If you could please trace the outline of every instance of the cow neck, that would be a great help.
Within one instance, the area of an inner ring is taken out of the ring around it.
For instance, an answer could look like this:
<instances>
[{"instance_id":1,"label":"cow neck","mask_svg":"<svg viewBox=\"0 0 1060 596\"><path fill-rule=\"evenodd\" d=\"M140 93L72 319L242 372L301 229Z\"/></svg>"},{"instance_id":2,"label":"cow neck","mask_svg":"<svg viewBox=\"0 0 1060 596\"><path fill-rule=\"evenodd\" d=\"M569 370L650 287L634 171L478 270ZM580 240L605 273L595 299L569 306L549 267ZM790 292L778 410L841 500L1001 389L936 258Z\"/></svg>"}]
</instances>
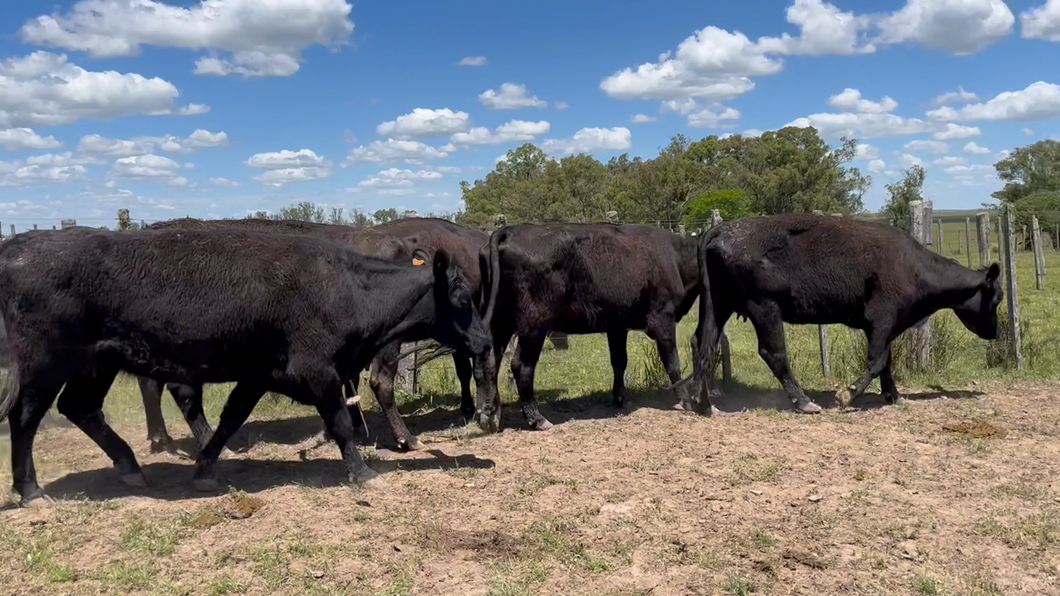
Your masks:
<instances>
[{"instance_id":1,"label":"cow neck","mask_svg":"<svg viewBox=\"0 0 1060 596\"><path fill-rule=\"evenodd\" d=\"M922 266L921 277L922 284L928 291L928 299L921 301L925 316L944 308L951 308L965 303L979 291L984 273L969 269L953 260L941 256L924 249L927 254Z\"/></svg>"},{"instance_id":2,"label":"cow neck","mask_svg":"<svg viewBox=\"0 0 1060 596\"><path fill-rule=\"evenodd\" d=\"M433 302L434 275L432 269L428 266L419 268L412 276L414 281L410 282L403 279L398 283L384 289L372 298L377 301L382 315L375 329L366 329L365 336L377 338L374 343L381 347L405 335L421 322L415 314L425 309L425 301Z\"/></svg>"}]
</instances>

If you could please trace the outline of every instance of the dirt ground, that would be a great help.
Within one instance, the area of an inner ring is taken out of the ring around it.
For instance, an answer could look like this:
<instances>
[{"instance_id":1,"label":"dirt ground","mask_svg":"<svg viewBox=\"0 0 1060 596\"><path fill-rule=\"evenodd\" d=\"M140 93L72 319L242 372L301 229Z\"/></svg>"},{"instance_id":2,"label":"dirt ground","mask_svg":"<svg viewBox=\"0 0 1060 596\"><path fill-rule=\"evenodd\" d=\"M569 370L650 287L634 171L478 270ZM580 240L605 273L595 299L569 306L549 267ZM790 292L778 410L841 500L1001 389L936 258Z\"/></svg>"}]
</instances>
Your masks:
<instances>
[{"instance_id":1,"label":"dirt ground","mask_svg":"<svg viewBox=\"0 0 1060 596\"><path fill-rule=\"evenodd\" d=\"M908 405L883 407L875 394L855 403L857 410L808 416L758 409L739 418L700 418L673 410L666 400L640 396L625 414L615 414L606 395L542 408L557 426L546 432L528 432L514 408L508 408L505 433L475 437L452 411L421 411L406 418L428 443L428 450L406 455L378 449L371 464L385 474L386 489L366 492L340 484L343 469L334 444L314 447L319 418L252 422L234 439L237 455L218 464L218 478L231 487L206 496L191 489L191 461L171 454L149 455L141 425L118 428L137 453L151 486L143 490L121 486L105 455L77 429L52 425L40 435L35 449L39 474L56 503L48 508L0 510L0 592L16 594L378 594L501 595L541 594L678 595L701 594L1060 594L1060 385L1028 385L913 394ZM783 404L779 392L734 392L726 406ZM384 431L373 414L373 438Z\"/></svg>"}]
</instances>

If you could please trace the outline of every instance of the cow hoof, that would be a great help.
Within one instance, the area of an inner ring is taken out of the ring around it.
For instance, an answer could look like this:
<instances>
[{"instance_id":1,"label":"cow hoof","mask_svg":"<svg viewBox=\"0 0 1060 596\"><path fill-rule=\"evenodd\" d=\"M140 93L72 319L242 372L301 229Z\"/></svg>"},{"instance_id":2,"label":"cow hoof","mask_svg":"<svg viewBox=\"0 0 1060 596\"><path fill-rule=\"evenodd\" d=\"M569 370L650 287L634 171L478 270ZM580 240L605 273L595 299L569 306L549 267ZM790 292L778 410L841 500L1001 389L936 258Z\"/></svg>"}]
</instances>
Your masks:
<instances>
[{"instance_id":1,"label":"cow hoof","mask_svg":"<svg viewBox=\"0 0 1060 596\"><path fill-rule=\"evenodd\" d=\"M226 447L223 448L218 457L218 459L223 459L235 457L235 453Z\"/></svg>"},{"instance_id":2,"label":"cow hoof","mask_svg":"<svg viewBox=\"0 0 1060 596\"><path fill-rule=\"evenodd\" d=\"M465 420L469 420L473 419L477 411L475 407L471 406L470 408L461 407L461 414Z\"/></svg>"},{"instance_id":3,"label":"cow hoof","mask_svg":"<svg viewBox=\"0 0 1060 596\"><path fill-rule=\"evenodd\" d=\"M836 402L837 407L841 409L848 407L852 401L853 397L852 393L850 389L843 389L836 392L835 396Z\"/></svg>"},{"instance_id":4,"label":"cow hoof","mask_svg":"<svg viewBox=\"0 0 1060 596\"><path fill-rule=\"evenodd\" d=\"M720 410L715 406L711 405L711 408L709 414L712 417L740 417L744 415L745 411L733 412L727 412Z\"/></svg>"},{"instance_id":5,"label":"cow hoof","mask_svg":"<svg viewBox=\"0 0 1060 596\"><path fill-rule=\"evenodd\" d=\"M119 477L121 481L128 486L136 488L144 488L148 487L148 483L142 472L137 472L133 473L123 474Z\"/></svg>"},{"instance_id":6,"label":"cow hoof","mask_svg":"<svg viewBox=\"0 0 1060 596\"><path fill-rule=\"evenodd\" d=\"M538 431L545 431L551 429L553 426L553 424L543 417L535 422L531 423L531 429Z\"/></svg>"},{"instance_id":7,"label":"cow hoof","mask_svg":"<svg viewBox=\"0 0 1060 596\"><path fill-rule=\"evenodd\" d=\"M53 506L55 502L52 498L43 492L40 492L33 495L21 499L19 505L21 508L32 509L41 509Z\"/></svg>"},{"instance_id":8,"label":"cow hoof","mask_svg":"<svg viewBox=\"0 0 1060 596\"><path fill-rule=\"evenodd\" d=\"M411 436L407 439L399 439L397 442L400 449L404 451L419 451L425 449L426 447L416 436Z\"/></svg>"},{"instance_id":9,"label":"cow hoof","mask_svg":"<svg viewBox=\"0 0 1060 596\"><path fill-rule=\"evenodd\" d=\"M811 401L804 401L806 402L799 403L795 405L795 410L800 413L809 414L813 414L820 413L823 409L818 405Z\"/></svg>"},{"instance_id":10,"label":"cow hoof","mask_svg":"<svg viewBox=\"0 0 1060 596\"><path fill-rule=\"evenodd\" d=\"M192 481L194 489L204 492L210 492L219 490L219 482L214 478L196 478Z\"/></svg>"},{"instance_id":11,"label":"cow hoof","mask_svg":"<svg viewBox=\"0 0 1060 596\"><path fill-rule=\"evenodd\" d=\"M501 419L499 415L493 415L489 416L480 414L478 417L477 422L480 428L487 433L499 433L501 430Z\"/></svg>"},{"instance_id":12,"label":"cow hoof","mask_svg":"<svg viewBox=\"0 0 1060 596\"><path fill-rule=\"evenodd\" d=\"M367 490L375 490L384 489L387 485L386 481L377 473L374 470L368 469L366 475L351 477L353 484Z\"/></svg>"}]
</instances>

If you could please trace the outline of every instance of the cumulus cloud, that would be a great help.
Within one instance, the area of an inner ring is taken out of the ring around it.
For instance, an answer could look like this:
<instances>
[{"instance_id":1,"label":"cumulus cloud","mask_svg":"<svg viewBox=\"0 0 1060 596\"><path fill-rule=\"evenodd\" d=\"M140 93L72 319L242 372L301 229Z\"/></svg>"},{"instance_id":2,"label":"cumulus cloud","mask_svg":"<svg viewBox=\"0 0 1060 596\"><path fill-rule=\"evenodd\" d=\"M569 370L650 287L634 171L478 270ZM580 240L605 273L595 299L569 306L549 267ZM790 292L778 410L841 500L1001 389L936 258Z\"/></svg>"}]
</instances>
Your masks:
<instances>
[{"instance_id":1,"label":"cumulus cloud","mask_svg":"<svg viewBox=\"0 0 1060 596\"><path fill-rule=\"evenodd\" d=\"M484 56L470 56L464 58L457 63L458 66L465 66L478 67L483 66L487 64L487 58Z\"/></svg>"},{"instance_id":2,"label":"cumulus cloud","mask_svg":"<svg viewBox=\"0 0 1060 596\"><path fill-rule=\"evenodd\" d=\"M1024 135L1029 136L1033 136L1034 132L1032 129L1028 128L1023 128L1022 131Z\"/></svg>"},{"instance_id":3,"label":"cumulus cloud","mask_svg":"<svg viewBox=\"0 0 1060 596\"><path fill-rule=\"evenodd\" d=\"M964 158L957 156L945 156L936 159L932 162L934 166L935 165L944 166L949 166L960 165L964 163Z\"/></svg>"},{"instance_id":4,"label":"cumulus cloud","mask_svg":"<svg viewBox=\"0 0 1060 596\"><path fill-rule=\"evenodd\" d=\"M642 114L636 114L630 118L630 123L647 123L654 122L658 119L655 117Z\"/></svg>"},{"instance_id":5,"label":"cumulus cloud","mask_svg":"<svg viewBox=\"0 0 1060 596\"><path fill-rule=\"evenodd\" d=\"M945 168L945 172L952 175L962 175L973 174L977 172L982 172L995 171L992 166L980 164L973 164L969 165L956 165Z\"/></svg>"},{"instance_id":6,"label":"cumulus cloud","mask_svg":"<svg viewBox=\"0 0 1060 596\"><path fill-rule=\"evenodd\" d=\"M906 153L900 156L900 162L904 168L909 168L915 165L922 167L926 167L927 163L926 165L921 159L914 155Z\"/></svg>"},{"instance_id":7,"label":"cumulus cloud","mask_svg":"<svg viewBox=\"0 0 1060 596\"><path fill-rule=\"evenodd\" d=\"M116 159L113 165L112 174L117 178L171 182L179 178L180 164L166 157L152 154L146 154Z\"/></svg>"},{"instance_id":8,"label":"cumulus cloud","mask_svg":"<svg viewBox=\"0 0 1060 596\"><path fill-rule=\"evenodd\" d=\"M285 184L323 179L331 176L334 172L331 162L325 158L308 149L302 149L297 151L283 150L278 152L258 153L246 160L245 164L249 167L265 171L254 179L268 186L279 188Z\"/></svg>"},{"instance_id":9,"label":"cumulus cloud","mask_svg":"<svg viewBox=\"0 0 1060 596\"><path fill-rule=\"evenodd\" d=\"M435 148L418 141L388 139L384 141L374 141L366 146L361 146L350 150L345 161L344 167L355 163L382 163L393 162L401 160L407 163L420 162L424 160L440 159L448 156L450 152Z\"/></svg>"},{"instance_id":10,"label":"cumulus cloud","mask_svg":"<svg viewBox=\"0 0 1060 596\"><path fill-rule=\"evenodd\" d=\"M935 131L931 136L937 140L956 140L976 137L981 135L981 131L978 127L974 127L947 123L944 128Z\"/></svg>"},{"instance_id":11,"label":"cumulus cloud","mask_svg":"<svg viewBox=\"0 0 1060 596\"><path fill-rule=\"evenodd\" d=\"M6 150L37 150L58 148L62 145L52 136L42 137L30 128L10 128L12 129L0 130L0 147Z\"/></svg>"},{"instance_id":12,"label":"cumulus cloud","mask_svg":"<svg viewBox=\"0 0 1060 596\"><path fill-rule=\"evenodd\" d=\"M212 177L208 180L212 185L220 187L236 187L240 186L238 182L230 180L226 178L220 177Z\"/></svg>"},{"instance_id":13,"label":"cumulus cloud","mask_svg":"<svg viewBox=\"0 0 1060 596\"><path fill-rule=\"evenodd\" d=\"M710 109L706 108L690 113L687 117L687 124L692 127L717 129L715 128L730 128L734 125L728 124L723 124L723 122L737 120L741 117L740 111L727 107L716 112Z\"/></svg>"},{"instance_id":14,"label":"cumulus cloud","mask_svg":"<svg viewBox=\"0 0 1060 596\"><path fill-rule=\"evenodd\" d=\"M968 142L963 148L963 153L971 155L983 155L990 154L991 150L985 147L978 146L975 142Z\"/></svg>"},{"instance_id":15,"label":"cumulus cloud","mask_svg":"<svg viewBox=\"0 0 1060 596\"><path fill-rule=\"evenodd\" d=\"M441 172L422 170L415 171L407 169L389 168L378 173L358 183L357 188L383 189L390 188L412 187L421 182L440 180L442 176Z\"/></svg>"},{"instance_id":16,"label":"cumulus cloud","mask_svg":"<svg viewBox=\"0 0 1060 596\"><path fill-rule=\"evenodd\" d=\"M879 159L874 159L869 162L868 166L868 170L872 173L883 173L886 169L886 164L883 160Z\"/></svg>"},{"instance_id":17,"label":"cumulus cloud","mask_svg":"<svg viewBox=\"0 0 1060 596\"><path fill-rule=\"evenodd\" d=\"M1042 39L1052 41L1060 41L1060 0L1048 0L1045 4L1021 14L1021 33L1024 38Z\"/></svg>"},{"instance_id":18,"label":"cumulus cloud","mask_svg":"<svg viewBox=\"0 0 1060 596\"><path fill-rule=\"evenodd\" d=\"M862 98L860 91L856 89L846 88L844 91L829 98L828 103L832 106L847 112L874 114L879 114L891 112L897 108L897 102L888 96L884 96L881 101L877 102Z\"/></svg>"},{"instance_id":19,"label":"cumulus cloud","mask_svg":"<svg viewBox=\"0 0 1060 596\"><path fill-rule=\"evenodd\" d=\"M174 107L179 92L173 84L158 77L149 78L133 73L124 74L113 71L97 72L88 71L69 62L66 55L38 51L26 56L9 58L0 62L0 127L53 126L67 124L83 119L104 120L133 115L194 115L204 113L210 108L200 104Z\"/></svg>"},{"instance_id":20,"label":"cumulus cloud","mask_svg":"<svg viewBox=\"0 0 1060 596\"><path fill-rule=\"evenodd\" d=\"M530 107L537 108L547 108L547 102L539 99L536 95L531 97L525 85L512 83L503 83L499 92L490 88L478 96L479 102L490 109L503 110L510 110Z\"/></svg>"},{"instance_id":21,"label":"cumulus cloud","mask_svg":"<svg viewBox=\"0 0 1060 596\"><path fill-rule=\"evenodd\" d=\"M78 147L80 153L113 157L124 157L151 153L157 149L167 152L184 153L190 153L201 148L212 148L226 146L228 140L225 132L214 133L201 129L197 129L186 138L169 135L158 137L138 137L128 140L114 139L103 137L97 134L87 135L81 138Z\"/></svg>"},{"instance_id":22,"label":"cumulus cloud","mask_svg":"<svg viewBox=\"0 0 1060 596\"><path fill-rule=\"evenodd\" d=\"M289 76L298 70L302 51L313 44L336 49L346 43L355 27L348 17L352 7L346 0L271 0L267 2L252 0L205 0L188 8L152 0L80 0L66 13L40 16L27 22L20 31L23 40L33 44L86 52L97 58L139 55L142 45L202 50L211 52L196 63L196 74L258 76ZM217 52L223 52L227 57L217 57Z\"/></svg>"},{"instance_id":23,"label":"cumulus cloud","mask_svg":"<svg viewBox=\"0 0 1060 596\"><path fill-rule=\"evenodd\" d=\"M928 112L928 117L936 121L951 122L980 120L989 121L1033 121L1051 119L1060 116L1060 86L1038 81L1019 91L1002 92L988 102L971 104L958 109L946 106Z\"/></svg>"},{"instance_id":24,"label":"cumulus cloud","mask_svg":"<svg viewBox=\"0 0 1060 596\"><path fill-rule=\"evenodd\" d=\"M919 140L914 140L904 145L904 149L915 153L922 152L926 152L938 155L942 155L948 152L950 147L947 143L939 141Z\"/></svg>"},{"instance_id":25,"label":"cumulus cloud","mask_svg":"<svg viewBox=\"0 0 1060 596\"><path fill-rule=\"evenodd\" d=\"M625 151L632 147L630 130L624 127L608 128L584 128L575 133L570 139L549 139L543 143L542 148L546 153L565 153L569 155L573 154L592 153L606 151Z\"/></svg>"},{"instance_id":26,"label":"cumulus cloud","mask_svg":"<svg viewBox=\"0 0 1060 596\"><path fill-rule=\"evenodd\" d=\"M50 165L47 160L40 160L35 163L9 162L0 161L0 187L19 187L46 184L60 184L81 181L86 178L87 170L83 165L66 163L62 165Z\"/></svg>"},{"instance_id":27,"label":"cumulus cloud","mask_svg":"<svg viewBox=\"0 0 1060 596\"><path fill-rule=\"evenodd\" d=\"M452 135L458 132L466 132L470 125L470 119L468 113L461 111L455 112L447 108L437 109L416 108L411 113L400 116L392 121L384 122L377 126L376 131L379 135L400 139L426 138Z\"/></svg>"},{"instance_id":28,"label":"cumulus cloud","mask_svg":"<svg viewBox=\"0 0 1060 596\"><path fill-rule=\"evenodd\" d=\"M728 100L753 90L755 84L751 78L775 74L783 68L781 57L788 55L848 55L875 52L879 47L890 44L913 43L955 54L973 53L1004 37L1013 29L1014 17L1003 0L909 0L901 10L887 14L860 15L843 11L823 0L794 0L786 12L786 21L799 29L799 36L761 37L753 41L740 31L729 31L712 26L704 27L680 43L676 50L662 53L656 61L622 69L600 81L600 88L615 99L658 99L699 98L714 101Z\"/></svg>"},{"instance_id":29,"label":"cumulus cloud","mask_svg":"<svg viewBox=\"0 0 1060 596\"><path fill-rule=\"evenodd\" d=\"M975 93L967 92L960 85L957 92L950 92L937 96L933 101L933 105L940 106L952 103L969 103L979 101L978 97Z\"/></svg>"},{"instance_id":30,"label":"cumulus cloud","mask_svg":"<svg viewBox=\"0 0 1060 596\"><path fill-rule=\"evenodd\" d=\"M834 139L842 137L865 139L918 134L928 132L932 124L916 118L905 118L889 113L819 113L795 120L785 126L807 127L812 125L824 139Z\"/></svg>"},{"instance_id":31,"label":"cumulus cloud","mask_svg":"<svg viewBox=\"0 0 1060 596\"><path fill-rule=\"evenodd\" d=\"M569 108L569 104L565 101L555 101L553 105L554 105L555 109L560 110L564 110Z\"/></svg>"},{"instance_id":32,"label":"cumulus cloud","mask_svg":"<svg viewBox=\"0 0 1060 596\"><path fill-rule=\"evenodd\" d=\"M77 155L71 152L56 154L46 154L31 156L26 159L26 165L39 165L51 167L65 167L73 165L92 165L104 163L101 160L93 156Z\"/></svg>"},{"instance_id":33,"label":"cumulus cloud","mask_svg":"<svg viewBox=\"0 0 1060 596\"><path fill-rule=\"evenodd\" d=\"M467 132L455 133L450 139L450 143L454 145L495 145L513 142L533 141L536 136L547 134L550 129L550 123L546 121L533 122L517 120L513 120L498 127L492 132L486 127L474 127Z\"/></svg>"},{"instance_id":34,"label":"cumulus cloud","mask_svg":"<svg viewBox=\"0 0 1060 596\"><path fill-rule=\"evenodd\" d=\"M860 143L856 147L856 151L855 160L864 160L868 161L873 160L877 160L880 156L880 150L876 147L868 144Z\"/></svg>"}]
</instances>

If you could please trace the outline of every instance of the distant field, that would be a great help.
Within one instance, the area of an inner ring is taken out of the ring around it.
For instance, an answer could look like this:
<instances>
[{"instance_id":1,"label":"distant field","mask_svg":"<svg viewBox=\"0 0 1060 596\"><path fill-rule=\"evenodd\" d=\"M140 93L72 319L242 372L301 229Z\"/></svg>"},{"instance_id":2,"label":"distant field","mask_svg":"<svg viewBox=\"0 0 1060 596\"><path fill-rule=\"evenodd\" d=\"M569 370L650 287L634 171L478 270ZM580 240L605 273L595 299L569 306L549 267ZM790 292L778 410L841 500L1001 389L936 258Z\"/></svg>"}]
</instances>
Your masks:
<instances>
[{"instance_id":1,"label":"distant field","mask_svg":"<svg viewBox=\"0 0 1060 596\"><path fill-rule=\"evenodd\" d=\"M108 396L105 413L135 450L152 487L141 491L120 486L103 452L55 413L36 444L38 474L58 503L53 509L0 512L0 586L19 586L19 594L468 594L502 596L564 594L648 595L709 594L1060 594L1060 412L1055 401L1060 375L1060 253L1046 249L1047 289L1035 291L1031 253L1016 256L1022 315L1028 322L1026 371L987 366L988 343L967 332L950 312L941 314L949 340L945 368L929 375L905 374L898 385L913 398L908 406L881 407L879 395L868 395L857 410L810 417L784 413L784 396L759 356L751 324L734 319L729 323L734 381L721 408L753 410L741 419L709 419L680 414L655 390L665 382L652 345L642 333L630 333L628 383L635 392L634 404L622 415L610 407L611 370L604 336L573 336L567 352L547 348L537 369L536 392L555 428L545 433L529 432L515 408L506 408L504 434L486 437L460 420L457 382L451 359L443 358L425 367L420 396L398 395L410 428L425 440L429 451L406 455L388 452L389 438L379 412L368 412L373 445L364 450L389 484L384 491L363 492L338 485L343 471L335 446L312 441L322 424L314 411L269 395L234 441L235 458L218 463L218 476L232 494L204 495L190 489L191 460L167 454L148 455L143 411L136 382L121 377ZM844 328L830 327L833 380L822 376L815 327L787 328L795 376L825 406L837 386L851 382L863 367L858 336ZM187 448L190 433L168 396L163 402L170 431ZM956 244L964 223L945 224L943 252L966 263ZM229 386L208 387L207 416L215 424ZM695 309L679 326L682 363L688 371L689 338L695 326ZM516 395L502 382L503 400L514 405ZM9 464L2 464L0 482L10 486Z\"/></svg>"}]
</instances>

